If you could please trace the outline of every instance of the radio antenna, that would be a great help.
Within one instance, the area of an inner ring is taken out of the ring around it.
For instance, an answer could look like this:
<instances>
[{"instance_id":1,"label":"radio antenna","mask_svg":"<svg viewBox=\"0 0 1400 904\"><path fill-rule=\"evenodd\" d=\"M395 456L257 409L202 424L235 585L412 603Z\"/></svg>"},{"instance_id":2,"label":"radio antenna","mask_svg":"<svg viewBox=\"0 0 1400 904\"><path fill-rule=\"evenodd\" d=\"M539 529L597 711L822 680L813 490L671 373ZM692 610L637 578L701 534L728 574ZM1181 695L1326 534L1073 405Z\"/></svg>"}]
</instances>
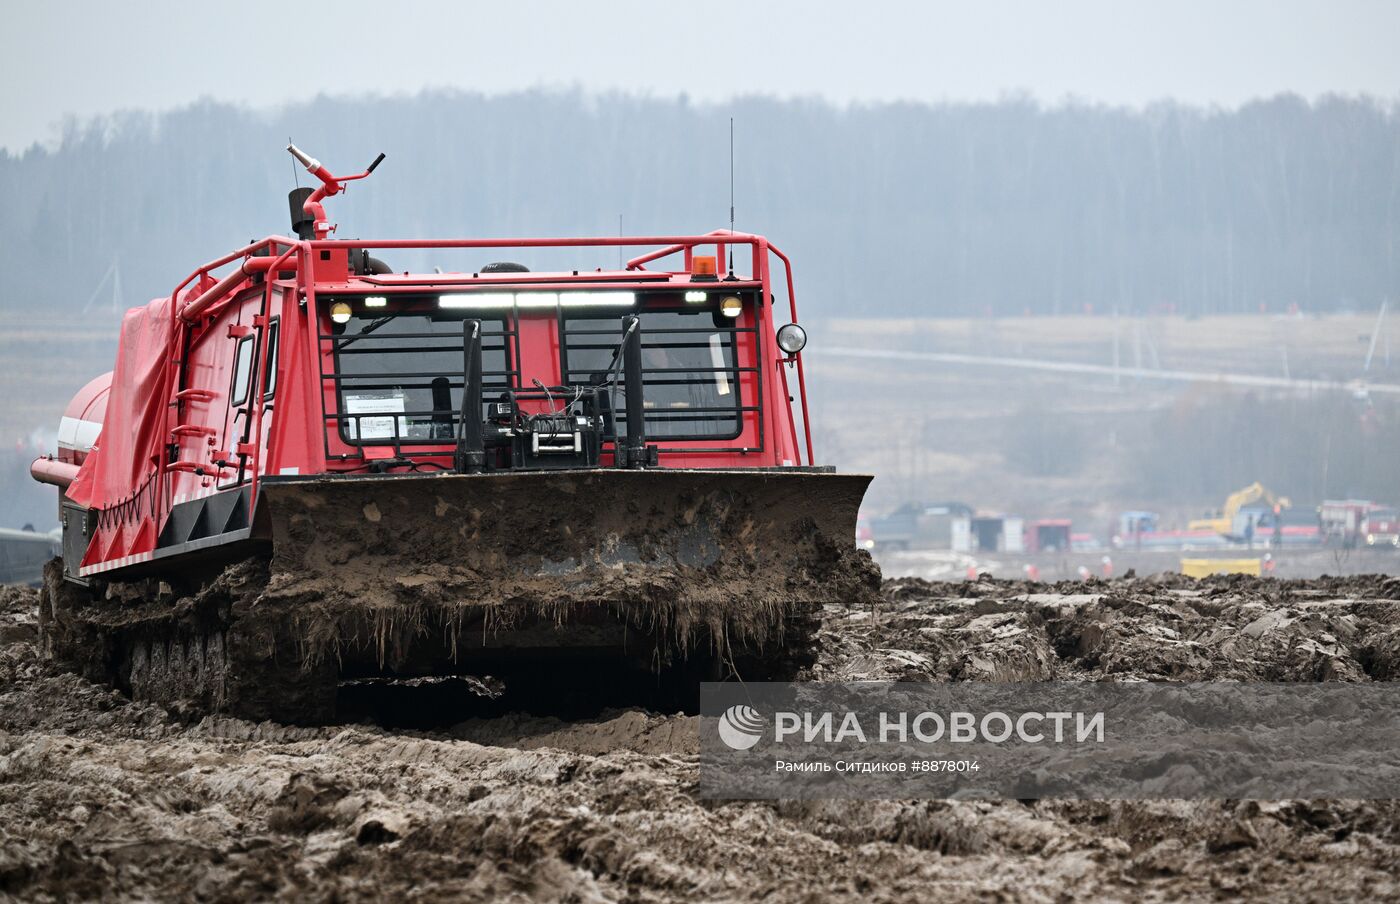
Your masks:
<instances>
[{"instance_id":1,"label":"radio antenna","mask_svg":"<svg viewBox=\"0 0 1400 904\"><path fill-rule=\"evenodd\" d=\"M300 189L299 180L299 174L298 174L296 161L294 158L291 164L293 169L294 181L294 187ZM289 145L292 144L291 136L289 136L288 141Z\"/></svg>"},{"instance_id":2,"label":"radio antenna","mask_svg":"<svg viewBox=\"0 0 1400 904\"><path fill-rule=\"evenodd\" d=\"M734 233L735 225L734 180L734 118L730 116L730 146L729 150L730 176L730 232ZM729 245L729 258L728 267L729 275L733 277L733 244L732 241Z\"/></svg>"}]
</instances>

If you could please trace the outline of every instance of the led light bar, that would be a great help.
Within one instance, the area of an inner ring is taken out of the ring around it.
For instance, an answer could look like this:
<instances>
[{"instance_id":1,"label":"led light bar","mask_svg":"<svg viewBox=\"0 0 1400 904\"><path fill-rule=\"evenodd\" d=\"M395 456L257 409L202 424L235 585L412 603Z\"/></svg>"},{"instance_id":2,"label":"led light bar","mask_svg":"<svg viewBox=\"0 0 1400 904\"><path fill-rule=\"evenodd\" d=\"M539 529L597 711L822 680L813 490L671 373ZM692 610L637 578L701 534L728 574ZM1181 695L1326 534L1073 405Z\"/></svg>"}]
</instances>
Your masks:
<instances>
[{"instance_id":1,"label":"led light bar","mask_svg":"<svg viewBox=\"0 0 1400 904\"><path fill-rule=\"evenodd\" d=\"M382 308L387 306L387 298L383 296L368 296L364 298L363 304L367 308Z\"/></svg>"},{"instance_id":2,"label":"led light bar","mask_svg":"<svg viewBox=\"0 0 1400 904\"><path fill-rule=\"evenodd\" d=\"M709 295L703 291L696 291L692 290L685 292L684 299L686 302L693 303L705 302Z\"/></svg>"},{"instance_id":3,"label":"led light bar","mask_svg":"<svg viewBox=\"0 0 1400 904\"><path fill-rule=\"evenodd\" d=\"M634 292L612 291L591 291L583 292L560 293L560 304L564 307L587 307L594 306L617 307L633 307L636 303L636 297Z\"/></svg>"},{"instance_id":4,"label":"led light bar","mask_svg":"<svg viewBox=\"0 0 1400 904\"><path fill-rule=\"evenodd\" d=\"M517 307L521 309L534 309L555 308L559 303L559 294L555 292L520 292L515 294L515 302Z\"/></svg>"},{"instance_id":5,"label":"led light bar","mask_svg":"<svg viewBox=\"0 0 1400 904\"><path fill-rule=\"evenodd\" d=\"M633 307L636 303L635 292L607 291L581 291L575 292L465 293L439 296L439 308L472 309L491 309L514 308L522 310L537 309L596 307Z\"/></svg>"},{"instance_id":6,"label":"led light bar","mask_svg":"<svg viewBox=\"0 0 1400 904\"><path fill-rule=\"evenodd\" d=\"M439 298L439 308L462 308L485 309L513 308L515 297L513 293L476 293L464 294L444 295Z\"/></svg>"}]
</instances>

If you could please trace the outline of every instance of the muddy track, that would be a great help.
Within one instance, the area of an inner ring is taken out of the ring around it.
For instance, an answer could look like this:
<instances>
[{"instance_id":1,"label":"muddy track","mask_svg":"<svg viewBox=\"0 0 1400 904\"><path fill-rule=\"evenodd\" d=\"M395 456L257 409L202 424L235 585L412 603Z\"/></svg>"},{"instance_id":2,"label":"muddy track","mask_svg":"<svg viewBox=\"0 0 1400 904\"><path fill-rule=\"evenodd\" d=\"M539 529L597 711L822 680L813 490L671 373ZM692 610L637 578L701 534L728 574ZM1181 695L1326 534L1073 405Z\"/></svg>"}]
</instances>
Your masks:
<instances>
[{"instance_id":1,"label":"muddy track","mask_svg":"<svg viewBox=\"0 0 1400 904\"><path fill-rule=\"evenodd\" d=\"M827 589L818 595L798 581L784 591L769 588L752 612L744 609L757 582L740 582L723 594L706 587L709 610L697 623L681 625L667 609L679 596L662 594L666 604L654 604L656 588L600 601L532 595L491 603L442 591L414 580L380 581L396 588L392 601L317 592L311 574L300 573L294 582L272 572L266 559L250 559L227 567L203 584L173 585L156 579L77 586L62 581L61 562L50 563L39 607L39 640L52 661L93 681L110 684L134 700L157 703L188 718L221 712L248 719L314 725L376 715L404 698L373 687L344 688L382 681L416 683L426 676L466 675L469 680L486 679L505 690L506 699L480 701L483 712L522 708L597 709L594 698L620 705L694 709L698 682L737 674L749 679L790 680L810 669L818 659L823 594L878 600L878 573L864 553L824 554L819 546L811 559ZM630 697L622 691L630 684L645 691ZM648 565L646 580L655 583L657 569Z\"/></svg>"},{"instance_id":2,"label":"muddy track","mask_svg":"<svg viewBox=\"0 0 1400 904\"><path fill-rule=\"evenodd\" d=\"M330 660L310 659L297 641L295 620L283 610L258 605L269 578L265 564L251 559L226 569L207 585L182 595L168 584L154 580L109 584L90 590L62 582L60 562L49 563L40 600L39 639L56 665L72 669L90 680L114 686L133 699L160 704L187 718L210 712L234 711L253 719L313 722L333 721L337 675Z\"/></svg>"},{"instance_id":3,"label":"muddy track","mask_svg":"<svg viewBox=\"0 0 1400 904\"><path fill-rule=\"evenodd\" d=\"M704 803L696 797L695 719L630 709L577 720L514 714L468 721L430 733L361 726L300 728L214 716L192 721L45 663L38 646L36 593L0 591L0 894L27 900L120 899L503 900L608 901L807 900L1170 900L1239 897L1272 901L1400 897L1400 803L1342 801L1188 802L836 802ZM1309 581L1120 581L1054 586L989 581L961 584L888 581L882 605L829 606L813 673L821 677L992 680L1029 676L1122 680L1236 677L1245 680L1393 680L1400 620L1400 581L1385 578Z\"/></svg>"}]
</instances>

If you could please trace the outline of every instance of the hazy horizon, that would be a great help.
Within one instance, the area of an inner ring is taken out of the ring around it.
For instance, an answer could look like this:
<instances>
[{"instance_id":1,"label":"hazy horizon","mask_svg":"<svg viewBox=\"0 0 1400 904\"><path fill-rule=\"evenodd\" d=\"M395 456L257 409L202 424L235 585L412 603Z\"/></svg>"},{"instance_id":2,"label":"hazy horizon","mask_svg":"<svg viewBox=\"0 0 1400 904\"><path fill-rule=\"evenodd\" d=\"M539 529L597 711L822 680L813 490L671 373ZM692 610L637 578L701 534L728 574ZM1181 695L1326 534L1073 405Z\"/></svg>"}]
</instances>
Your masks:
<instances>
[{"instance_id":1,"label":"hazy horizon","mask_svg":"<svg viewBox=\"0 0 1400 904\"><path fill-rule=\"evenodd\" d=\"M1162 101L1231 110L1256 99L1291 93L1312 101L1331 94L1400 100L1400 58L1389 37L1400 32L1400 6L1365 0L1334 3L1249 1L1222 5L1194 0L1155 7L1086 0L1048 5L999 2L968 8L944 4L887 4L863 16L835 16L843 7L782 2L753 7L731 1L708 4L702 17L690 8L623 2L601 6L540 2L487 7L433 2L412 3L386 16L381 5L355 0L337 4L335 17L313 23L268 0L247 3L213 39L205 8L161 0L135 9L104 4L79 4L84 28L72 28L72 7L11 4L12 34L23 36L0 63L0 148L14 152L59 138L65 123L129 110L164 112L207 99L268 111L318 96L402 96L438 88L496 96L538 88L666 99L685 96L699 104L724 104L737 97L810 98L833 104L980 102L1021 95L1052 107L1068 101L1138 108Z\"/></svg>"}]
</instances>

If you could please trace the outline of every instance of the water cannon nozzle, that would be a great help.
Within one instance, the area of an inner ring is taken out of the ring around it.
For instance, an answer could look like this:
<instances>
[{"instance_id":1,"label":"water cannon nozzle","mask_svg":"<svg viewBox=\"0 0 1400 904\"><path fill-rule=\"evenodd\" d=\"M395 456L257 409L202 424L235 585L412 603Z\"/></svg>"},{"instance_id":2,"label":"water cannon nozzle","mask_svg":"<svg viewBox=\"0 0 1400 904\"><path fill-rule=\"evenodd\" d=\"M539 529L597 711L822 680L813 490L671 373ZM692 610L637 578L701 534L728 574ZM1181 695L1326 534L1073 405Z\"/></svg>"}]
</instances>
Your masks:
<instances>
[{"instance_id":1,"label":"water cannon nozzle","mask_svg":"<svg viewBox=\"0 0 1400 904\"><path fill-rule=\"evenodd\" d=\"M310 171L314 171L320 167L320 162L306 154L293 144L289 143L285 149L291 154Z\"/></svg>"}]
</instances>

